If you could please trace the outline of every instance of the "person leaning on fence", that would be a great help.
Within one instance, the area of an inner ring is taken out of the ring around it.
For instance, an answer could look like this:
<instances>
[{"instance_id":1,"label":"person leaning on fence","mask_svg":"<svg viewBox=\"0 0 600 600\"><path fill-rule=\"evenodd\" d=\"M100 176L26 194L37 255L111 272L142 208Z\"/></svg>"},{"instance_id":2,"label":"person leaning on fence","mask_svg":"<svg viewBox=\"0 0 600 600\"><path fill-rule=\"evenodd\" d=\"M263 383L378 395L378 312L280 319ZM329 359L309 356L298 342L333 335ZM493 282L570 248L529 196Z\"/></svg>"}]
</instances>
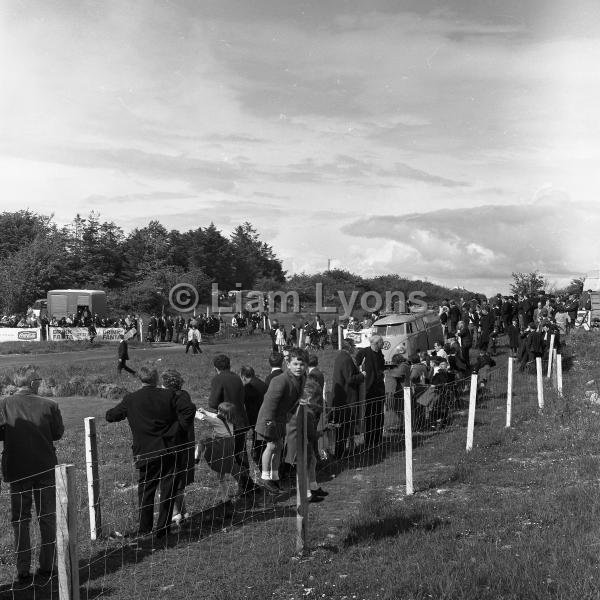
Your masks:
<instances>
[{"instance_id":1,"label":"person leaning on fence","mask_svg":"<svg viewBox=\"0 0 600 600\"><path fill-rule=\"evenodd\" d=\"M334 362L332 378L332 410L329 421L337 427L335 446L335 457L340 458L349 454L354 450L353 445L358 409L360 385L364 380L364 375L360 371L354 360L355 347L354 340L347 339L342 342L342 348L337 354Z\"/></svg>"},{"instance_id":2,"label":"person leaning on fence","mask_svg":"<svg viewBox=\"0 0 600 600\"><path fill-rule=\"evenodd\" d=\"M195 434L193 421L183 437L185 440L177 449L175 473L175 483L173 507L171 521L176 525L180 525L183 520L189 518L189 513L187 513L185 501L185 487L194 482L195 450ZM164 371L161 375L161 380L162 386L166 389L173 390L177 395L185 397L183 401L191 403L191 399L188 393L182 389L184 381L182 375L176 370L171 369Z\"/></svg>"},{"instance_id":3,"label":"person leaning on fence","mask_svg":"<svg viewBox=\"0 0 600 600\"><path fill-rule=\"evenodd\" d=\"M0 400L0 438L4 444L2 463L3 479L10 484L11 506L11 518L14 534L16 554L17 584L28 584L31 579L31 546L29 529L31 517L32 498L35 503L41 538L39 557L39 567L35 576L47 581L52 575L54 565L56 530L55 468L57 460L53 442L59 440L65 432L59 405L53 400L36 395L40 380L36 367L24 366L17 369L13 377L13 383L17 389L13 395Z\"/></svg>"},{"instance_id":4,"label":"person leaning on fence","mask_svg":"<svg viewBox=\"0 0 600 600\"><path fill-rule=\"evenodd\" d=\"M266 446L261 458L262 468L261 477L257 482L270 492L276 494L280 493L279 474L279 467L286 430L286 424L296 409L303 391L306 378L305 373L308 360L307 352L299 348L291 348L290 353L290 361L288 367L284 373L272 379L259 412L255 429L258 437L266 442Z\"/></svg>"},{"instance_id":5,"label":"person leaning on fence","mask_svg":"<svg viewBox=\"0 0 600 600\"><path fill-rule=\"evenodd\" d=\"M196 411L196 417L205 428L201 427L202 432L199 437L199 441L195 452L196 462L199 462L202 453L208 465L219 476L219 486L223 512L221 516L226 516L233 511L233 505L229 496L229 487L226 483L225 476L230 473L238 483L238 492L244 485L244 471L236 457L235 431L243 426L245 415L240 414L238 407L230 402L222 402L218 407L216 413L200 408Z\"/></svg>"},{"instance_id":6,"label":"person leaning on fence","mask_svg":"<svg viewBox=\"0 0 600 600\"><path fill-rule=\"evenodd\" d=\"M308 360L308 369L307 374L312 376L319 384L323 389L325 384L324 374L318 367L319 361L317 356L311 353Z\"/></svg>"},{"instance_id":7,"label":"person leaning on fence","mask_svg":"<svg viewBox=\"0 0 600 600\"><path fill-rule=\"evenodd\" d=\"M329 494L318 486L316 478L316 467L319 454L318 447L318 436L317 425L323 409L322 389L318 382L309 376L306 381L300 403L306 405L306 435L307 439L306 456L306 469L308 480L308 486L307 495L309 502L319 502ZM286 425L286 460L288 464L295 465L297 461L297 448L298 444L297 431L298 407Z\"/></svg>"},{"instance_id":8,"label":"person leaning on fence","mask_svg":"<svg viewBox=\"0 0 600 600\"><path fill-rule=\"evenodd\" d=\"M158 388L158 372L154 367L144 366L139 370L139 377L144 387L134 392L126 394L121 402L106 413L106 420L111 423L127 419L132 433L133 441L132 447L135 465L139 471L138 492L139 523L136 535L145 535L152 532L154 512L154 499L157 487L160 487L160 497L159 512L155 530L157 538L164 538L169 532L174 498L177 450L182 444L186 444L188 433L196 411L188 396L175 393L175 390Z\"/></svg>"},{"instance_id":9,"label":"person leaning on fence","mask_svg":"<svg viewBox=\"0 0 600 600\"><path fill-rule=\"evenodd\" d=\"M249 473L249 463L246 448L246 435L250 428L244 402L244 387L241 378L230 370L231 366L229 357L224 354L214 356L213 363L216 373L211 382L211 388L208 400L208 407L213 411L217 411L220 404L226 402L233 404L236 408L237 412L236 424L234 429L235 445L236 452L235 457L241 469L241 474L238 480L239 486L238 494L242 495L254 493L255 487Z\"/></svg>"}]
</instances>

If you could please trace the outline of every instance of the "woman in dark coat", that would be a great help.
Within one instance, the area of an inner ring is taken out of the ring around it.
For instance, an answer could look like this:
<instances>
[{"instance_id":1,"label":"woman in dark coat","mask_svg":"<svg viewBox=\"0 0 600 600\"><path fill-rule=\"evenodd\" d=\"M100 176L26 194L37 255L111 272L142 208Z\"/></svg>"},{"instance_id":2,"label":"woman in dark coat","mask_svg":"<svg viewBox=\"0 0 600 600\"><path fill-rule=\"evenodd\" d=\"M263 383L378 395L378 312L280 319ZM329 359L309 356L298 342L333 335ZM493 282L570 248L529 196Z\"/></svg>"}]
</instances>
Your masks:
<instances>
[{"instance_id":1,"label":"woman in dark coat","mask_svg":"<svg viewBox=\"0 0 600 600\"><path fill-rule=\"evenodd\" d=\"M181 437L178 444L178 450L176 458L176 468L172 522L177 525L183 520L189 517L185 505L185 487L194 482L195 456L195 436L194 423ZM161 374L162 386L165 388L175 390L178 395L184 396L191 402L188 392L181 389L184 381L181 374L175 370L167 370Z\"/></svg>"}]
</instances>

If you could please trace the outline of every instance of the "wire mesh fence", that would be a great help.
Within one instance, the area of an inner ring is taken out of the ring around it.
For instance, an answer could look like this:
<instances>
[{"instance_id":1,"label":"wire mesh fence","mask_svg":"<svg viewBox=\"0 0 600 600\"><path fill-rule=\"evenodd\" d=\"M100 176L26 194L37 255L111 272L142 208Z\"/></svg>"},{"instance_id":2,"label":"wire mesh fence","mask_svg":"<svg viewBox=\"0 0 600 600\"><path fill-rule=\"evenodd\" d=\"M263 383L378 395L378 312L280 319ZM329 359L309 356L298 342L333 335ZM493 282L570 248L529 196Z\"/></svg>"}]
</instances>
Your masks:
<instances>
[{"instance_id":1,"label":"wire mesh fence","mask_svg":"<svg viewBox=\"0 0 600 600\"><path fill-rule=\"evenodd\" d=\"M343 406L331 406L327 398L321 415L315 414L313 435L307 434L307 455L315 457L314 473L308 459L298 466L283 462L276 494L260 486L260 446L252 431L238 432L230 438L208 438L196 422L197 449L188 442L135 462L131 455L131 432L125 423L100 423L93 435L97 453L86 453L83 446L72 455L74 496L68 499L76 514L76 532L78 589L82 598L116 597L143 598L163 594L187 581L194 590L202 583L235 574L214 573L212 564L235 564L241 553L248 556L263 553L267 544L275 559L285 561L296 554L298 530L297 472L306 478L306 504L326 494L328 485L339 484L349 498L377 489L403 496L407 491L407 457L417 491L435 480L437 466L427 448L446 447L460 459L468 439L469 407L474 406L474 441L483 428L505 428L509 406L514 420L526 418L539 410L538 373L529 367L522 371L504 366L479 369L475 377L458 378L444 373L432 383L414 382L408 391L400 386L388 393ZM31 572L38 566L46 574L49 522L56 523L58 510L49 498L55 497L54 473L46 473L33 483L4 485L0 493L0 519L4 519L0 551L0 591L8 597L59 598L59 577L18 581L28 552L32 555ZM308 510L304 533L309 546L327 545L348 515L330 513L325 502L323 510ZM550 408L560 400L555 379L547 378L547 361L542 379L545 406ZM44 516L37 527L27 511L36 504ZM410 420L405 411L410 397ZM162 551L175 548L175 554ZM52 564L57 554L52 550ZM29 542L25 532L31 530Z\"/></svg>"}]
</instances>

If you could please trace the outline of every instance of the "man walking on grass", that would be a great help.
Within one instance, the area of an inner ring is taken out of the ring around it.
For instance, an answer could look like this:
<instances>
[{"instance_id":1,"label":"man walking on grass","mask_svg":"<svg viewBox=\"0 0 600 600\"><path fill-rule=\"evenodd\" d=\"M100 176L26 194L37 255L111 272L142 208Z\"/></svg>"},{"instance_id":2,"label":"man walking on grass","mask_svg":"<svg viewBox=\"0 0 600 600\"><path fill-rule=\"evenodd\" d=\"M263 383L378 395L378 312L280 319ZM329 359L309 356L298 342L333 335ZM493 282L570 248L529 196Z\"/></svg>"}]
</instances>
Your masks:
<instances>
[{"instance_id":1,"label":"man walking on grass","mask_svg":"<svg viewBox=\"0 0 600 600\"><path fill-rule=\"evenodd\" d=\"M132 446L135 464L139 472L138 489L139 522L137 534L142 536L153 532L154 500L156 489L160 487L160 499L158 519L155 532L157 538L165 538L169 532L176 480L175 468L176 464L177 447L187 442L187 431L193 426L196 408L187 395L178 394L173 390L158 387L158 373L155 368L143 366L138 373L144 387L134 392L126 394L121 402L106 413L106 422L116 422L127 419L133 436Z\"/></svg>"},{"instance_id":2,"label":"man walking on grass","mask_svg":"<svg viewBox=\"0 0 600 600\"><path fill-rule=\"evenodd\" d=\"M128 367L126 363L129 359L128 350L128 344L124 337L124 334L120 334L119 337L120 341L118 347L118 361L117 370L119 375L121 374L122 370L124 370L131 374L136 374L135 370Z\"/></svg>"},{"instance_id":3,"label":"man walking on grass","mask_svg":"<svg viewBox=\"0 0 600 600\"><path fill-rule=\"evenodd\" d=\"M0 438L4 443L2 466L4 480L10 483L11 507L11 520L13 526L16 552L17 584L22 587L32 583L31 569L31 555L30 529L32 499L35 503L40 531L39 568L36 572L36 580L47 584L53 572L56 531L55 478L54 470L57 460L53 443L62 437L64 429L61 413L57 403L53 400L36 395L40 380L36 367L25 366L18 368L12 379L17 390L12 396L4 398L0 403Z\"/></svg>"}]
</instances>

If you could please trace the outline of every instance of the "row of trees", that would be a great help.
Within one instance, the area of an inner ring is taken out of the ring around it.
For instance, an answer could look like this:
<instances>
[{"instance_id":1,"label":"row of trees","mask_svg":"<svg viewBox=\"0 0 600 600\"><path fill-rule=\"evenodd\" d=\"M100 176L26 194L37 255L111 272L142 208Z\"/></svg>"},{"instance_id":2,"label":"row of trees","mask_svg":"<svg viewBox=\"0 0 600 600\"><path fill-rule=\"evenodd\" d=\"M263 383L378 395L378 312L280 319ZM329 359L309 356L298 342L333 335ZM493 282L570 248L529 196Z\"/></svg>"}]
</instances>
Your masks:
<instances>
[{"instance_id":1,"label":"row of trees","mask_svg":"<svg viewBox=\"0 0 600 600\"><path fill-rule=\"evenodd\" d=\"M55 288L89 288L106 290L113 309L146 312L160 310L162 305L168 304L168 292L174 284L183 281L193 284L198 290L203 301L209 301L212 281L216 281L222 289L232 289L238 281L246 289L261 281L274 285L285 283L285 272L270 246L262 240L253 226L247 221L238 226L227 237L212 224L184 232L168 230L157 221L151 221L146 227L135 229L127 235L113 221L102 221L95 211L85 217L78 215L69 226L59 227L51 217L26 211L0 213L0 310L4 313L22 312L38 298L45 298L47 290Z\"/></svg>"}]
</instances>

